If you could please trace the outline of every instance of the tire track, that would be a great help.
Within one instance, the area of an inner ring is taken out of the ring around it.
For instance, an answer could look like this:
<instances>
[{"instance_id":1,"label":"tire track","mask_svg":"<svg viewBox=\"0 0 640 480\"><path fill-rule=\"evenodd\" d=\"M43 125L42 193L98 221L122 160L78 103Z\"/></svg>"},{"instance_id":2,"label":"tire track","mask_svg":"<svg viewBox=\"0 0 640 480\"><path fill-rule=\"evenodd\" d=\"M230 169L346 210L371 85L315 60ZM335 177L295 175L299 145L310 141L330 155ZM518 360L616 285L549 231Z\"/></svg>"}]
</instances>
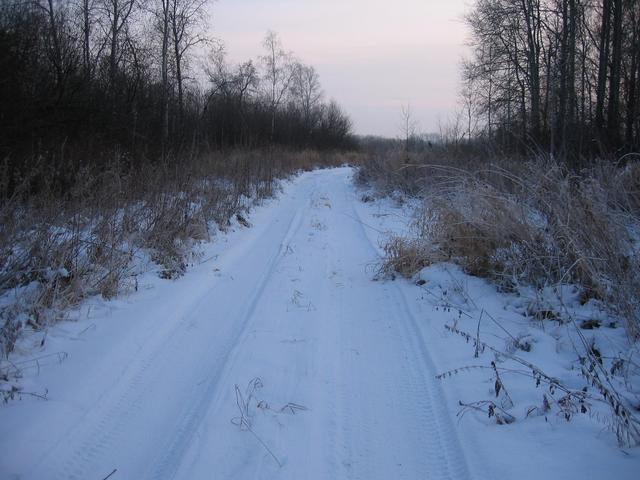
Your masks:
<instances>
[{"instance_id":1,"label":"tire track","mask_svg":"<svg viewBox=\"0 0 640 480\"><path fill-rule=\"evenodd\" d=\"M428 460L426 464L428 471L427 478L436 480L465 480L470 478L469 469L447 406L445 398L440 386L435 379L436 371L422 336L417 319L409 307L402 291L395 282L388 282L390 289L387 296L396 309L397 315L393 324L401 342L412 361L405 362L408 368L408 382L404 387L407 396L415 401L418 406L415 410L420 412L415 424L425 431L421 436L425 439L424 450ZM346 200L349 204L351 216L356 220L358 232L373 254L378 251L364 229L364 223L353 203L353 196L348 195Z\"/></svg>"},{"instance_id":2,"label":"tire track","mask_svg":"<svg viewBox=\"0 0 640 480\"><path fill-rule=\"evenodd\" d=\"M311 174L283 201L267 227L257 226L264 235L229 251L224 264L230 275L209 280L197 295L185 297L183 308L171 307L171 298L161 304L169 307L157 329L151 330L120 375L111 376L104 395L43 459L29 478L84 479L103 478L117 467L117 478L165 480L177 478L361 478L428 478L432 480L469 480L469 471L443 392L434 377L435 370L417 318L396 282L371 283L365 267L376 247L364 229L357 211L345 170ZM261 435L283 462L279 469L257 442L228 424L235 411L233 386L257 375L265 380L265 397L273 407L254 407L256 434ZM294 276L298 287L317 308L306 310L287 309ZM285 401L298 401L310 409L294 420L274 413ZM301 344L282 344L282 339L305 339Z\"/></svg>"},{"instance_id":3,"label":"tire track","mask_svg":"<svg viewBox=\"0 0 640 480\"><path fill-rule=\"evenodd\" d=\"M149 438L145 432L135 432L131 429L140 415L149 415L148 409L154 400L152 395L172 392L164 383L163 374L179 355L184 363L193 355L189 349L193 334L188 327L204 311L214 309L205 291L188 310L171 328L153 332L132 363L123 373L115 386L94 406L84 414L84 421L79 422L41 461L30 477L36 479L47 478L81 480L108 475L115 467L126 476L126 468L122 468L121 463L130 464L135 461L135 446L146 439L156 443L159 439ZM221 374L231 361L233 354L246 331L260 299L275 269L286 252L286 246L302 225L304 205L295 210L276 248L252 287L242 289L250 294L241 304L240 309L232 322L233 328L225 342L223 350L207 351L204 359L193 358L198 374L191 374L192 378L206 375L205 384L188 392L183 391L176 393L184 403L179 420L169 418L174 412L166 412L167 417L158 417L170 431L169 440L160 445L155 461L148 460L143 464L154 466L145 478L164 479L173 477L197 427L198 421L206 411L218 388ZM114 452L118 451L122 444L129 445L133 448L127 452L131 458L122 459L114 458Z\"/></svg>"},{"instance_id":4,"label":"tire track","mask_svg":"<svg viewBox=\"0 0 640 480\"><path fill-rule=\"evenodd\" d=\"M217 365L213 365L209 371L213 373L207 381L205 391L198 396L198 400L187 409L171 441L163 449L149 478L158 480L173 479L180 466L180 461L188 448L201 420L209 409L214 398L219 397L221 384L225 387L229 386L223 380L224 372L230 370L234 362L237 351L242 344L242 337L245 336L260 300L279 263L286 254L287 246L291 240L301 228L303 217L299 208L290 222L279 248L270 260L248 302L246 307L235 322L239 327L235 335L227 344L228 348L221 356L227 360Z\"/></svg>"}]
</instances>

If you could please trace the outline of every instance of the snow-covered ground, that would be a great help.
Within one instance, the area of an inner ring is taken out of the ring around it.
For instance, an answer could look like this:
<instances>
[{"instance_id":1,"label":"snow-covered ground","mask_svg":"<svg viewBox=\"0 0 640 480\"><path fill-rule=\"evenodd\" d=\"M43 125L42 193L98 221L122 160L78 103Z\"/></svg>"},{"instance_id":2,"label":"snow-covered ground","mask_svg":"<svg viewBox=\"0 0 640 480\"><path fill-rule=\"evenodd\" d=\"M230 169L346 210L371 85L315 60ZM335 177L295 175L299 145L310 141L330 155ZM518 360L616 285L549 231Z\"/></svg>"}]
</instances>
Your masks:
<instances>
[{"instance_id":1,"label":"snow-covered ground","mask_svg":"<svg viewBox=\"0 0 640 480\"><path fill-rule=\"evenodd\" d=\"M515 297L499 294L486 282L466 276L451 265L433 266L421 272L422 286L405 280L374 280L386 232L406 230L409 219L388 201L362 203L351 181L351 168L308 172L285 184L281 197L257 208L251 216L252 229L240 226L205 247L201 262L176 281L161 280L152 274L140 277L137 291L115 301L93 300L85 303L69 320L51 329L41 348L42 334L34 334L20 345L24 352L12 358L23 369L23 391L48 394L45 401L28 395L0 407L0 478L21 479L137 479L281 478L286 479L482 479L597 478L636 479L640 473L639 449L618 449L614 435L588 415L575 415L569 424L555 412L532 411L532 379L502 378L514 405L507 407L517 421L503 426L473 410L459 418L461 400L467 403L494 398L495 378L485 369L472 369L442 380L437 374L463 366L488 366L492 353L487 351L474 359L472 346L444 325L476 333L479 312L496 319L482 324L477 336L488 343L496 339L495 322L507 329L522 322L513 335L531 342L531 351L518 353L567 382L572 382L569 348L558 339L571 338L525 324ZM619 327L607 335L614 346L624 341ZM542 407L542 389L536 401Z\"/></svg>"}]
</instances>

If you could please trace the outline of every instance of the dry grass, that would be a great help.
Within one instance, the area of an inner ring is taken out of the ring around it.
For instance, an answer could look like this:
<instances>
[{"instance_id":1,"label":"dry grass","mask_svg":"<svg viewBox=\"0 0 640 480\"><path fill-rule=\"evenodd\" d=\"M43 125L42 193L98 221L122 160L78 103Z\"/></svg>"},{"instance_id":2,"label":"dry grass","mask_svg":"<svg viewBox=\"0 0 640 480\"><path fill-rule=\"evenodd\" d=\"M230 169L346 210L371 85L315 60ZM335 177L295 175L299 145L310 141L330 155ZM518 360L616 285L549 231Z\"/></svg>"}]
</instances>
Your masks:
<instances>
[{"instance_id":1,"label":"dry grass","mask_svg":"<svg viewBox=\"0 0 640 480\"><path fill-rule=\"evenodd\" d=\"M385 248L386 256L381 270L387 274L397 272L409 278L431 263L446 261L457 263L469 274L489 278L506 291L517 291L521 286L535 287L539 294L563 283L579 286L583 303L594 299L624 322L632 344L640 335L640 163L621 165L601 162L579 172L570 170L550 159L540 158L524 161L505 159L494 162L445 156L438 162L428 157L415 160L410 167L389 163L386 168L412 169L414 177L407 183L399 182L398 171L386 172L378 160L362 169L361 176L385 193L396 189L410 194L421 184L418 195L424 200L414 224L413 236L391 238ZM633 353L633 347L608 364L569 313L541 310L533 313L540 320L550 319L567 322L581 341L574 345L586 388L571 390L511 352L497 349L478 339L480 335L459 330L456 325L444 327L475 346L475 356L486 347L499 357L514 360L530 372L536 388L547 385L542 409L545 413L554 407L567 421L579 412L591 415L590 399L609 406L609 414L599 418L614 432L621 446L634 446L640 444L640 426L630 385L631 369L622 373L617 370ZM470 409L480 410L500 423L509 423L517 419L491 401L461 403L461 414ZM510 371L493 363L496 399L504 387L498 371ZM623 387L615 375L624 375Z\"/></svg>"},{"instance_id":2,"label":"dry grass","mask_svg":"<svg viewBox=\"0 0 640 480\"><path fill-rule=\"evenodd\" d=\"M210 226L215 225L224 230L234 215L241 213L249 202L272 196L277 189L277 180L301 170L357 162L357 157L341 154L268 150L215 153L196 159L184 159L132 167L117 155L109 165L79 170L64 192L54 192L47 187L54 172L44 166L19 182L20 187L10 193L0 190L0 287L0 356L7 358L25 327L41 329L60 319L67 308L92 295L112 298L123 290L135 285L135 263L137 257L150 256L158 266L161 278L173 278L183 273L198 242L210 239ZM9 179L0 177L0 187L10 185Z\"/></svg>"},{"instance_id":3,"label":"dry grass","mask_svg":"<svg viewBox=\"0 0 640 480\"><path fill-rule=\"evenodd\" d=\"M423 189L426 181L421 164L424 159L414 154L398 151L387 154L380 154L374 155L363 162L357 172L355 179L357 184L374 186L381 195L388 195L398 190L411 195L418 195Z\"/></svg>"},{"instance_id":4,"label":"dry grass","mask_svg":"<svg viewBox=\"0 0 640 480\"><path fill-rule=\"evenodd\" d=\"M398 273L404 276L409 277L433 262L433 256L428 244L420 239L412 239L400 237L392 237L384 246L385 256L385 262L383 263L381 273L386 274Z\"/></svg>"},{"instance_id":5,"label":"dry grass","mask_svg":"<svg viewBox=\"0 0 640 480\"><path fill-rule=\"evenodd\" d=\"M503 160L496 163L449 158L439 163L429 163L433 158L427 158L408 167L399 166L392 172L386 172L377 161L363 169L359 177L377 185L386 184L381 190L399 189L412 194L420 184L419 194L425 199L420 217L416 222L417 233L414 239L393 238L386 247L387 257L384 268L410 276L425 266L437 261L454 261L471 274L494 279L506 291L523 284L541 287L563 283L573 283L583 288L583 301L595 298L603 301L626 320L627 330L632 337L640 336L640 264L637 253L640 231L640 164L632 164L622 167L602 162L580 172L570 171L551 160L542 158L526 161ZM399 170L412 169L412 180L406 185L399 181Z\"/></svg>"}]
</instances>

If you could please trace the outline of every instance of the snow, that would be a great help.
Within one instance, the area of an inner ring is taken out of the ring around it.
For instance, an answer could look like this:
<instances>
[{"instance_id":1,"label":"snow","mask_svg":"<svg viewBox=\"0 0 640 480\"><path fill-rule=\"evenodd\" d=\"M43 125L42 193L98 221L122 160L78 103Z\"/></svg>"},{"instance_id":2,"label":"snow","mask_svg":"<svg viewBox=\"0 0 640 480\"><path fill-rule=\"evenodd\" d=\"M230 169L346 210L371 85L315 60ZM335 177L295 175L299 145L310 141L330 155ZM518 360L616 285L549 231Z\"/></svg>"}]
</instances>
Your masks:
<instances>
[{"instance_id":1,"label":"snow","mask_svg":"<svg viewBox=\"0 0 640 480\"><path fill-rule=\"evenodd\" d=\"M70 319L50 329L42 347L42 333L34 332L20 344L21 353L11 358L23 369L23 391L47 394L47 401L26 395L0 408L0 479L101 479L113 472L112 479L299 478L430 479L594 478L603 474L618 479L637 478L640 467L638 449L619 449L614 435L588 415L575 415L569 423L555 413L525 416L530 406L542 406L542 392L529 377L505 374L504 385L513 399L515 422L504 426L473 410L459 418L459 404L494 398L492 371L476 368L441 380L436 375L462 366L491 364L493 352L486 351L474 359L474 348L444 325L475 333L480 312L486 312L517 338L526 338L533 346L530 352L516 352L549 374L579 385L570 336L561 326L541 328L523 315L529 300L524 292L519 296L502 294L484 280L468 277L453 265L433 265L420 273L424 285L403 279L374 281L384 239L391 232L408 232L411 207L382 200L363 204L352 182L352 169L344 168L304 173L284 184L279 199L267 201L250 214L251 229L238 224L203 247L201 259L179 280L162 280L152 273L138 277L138 291L108 302L95 297L70 314ZM625 348L622 328L591 332L608 352ZM504 333L492 320L482 317L480 339L505 350Z\"/></svg>"}]
</instances>

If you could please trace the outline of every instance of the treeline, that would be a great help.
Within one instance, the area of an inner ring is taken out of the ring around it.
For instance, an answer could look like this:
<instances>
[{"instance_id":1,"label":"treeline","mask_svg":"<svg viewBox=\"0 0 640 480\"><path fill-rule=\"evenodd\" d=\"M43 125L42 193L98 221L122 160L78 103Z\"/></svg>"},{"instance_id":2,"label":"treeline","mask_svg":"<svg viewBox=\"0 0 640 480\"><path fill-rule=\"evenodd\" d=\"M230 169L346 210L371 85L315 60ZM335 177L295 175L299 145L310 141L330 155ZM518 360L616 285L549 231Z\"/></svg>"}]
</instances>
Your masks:
<instances>
[{"instance_id":1,"label":"treeline","mask_svg":"<svg viewBox=\"0 0 640 480\"><path fill-rule=\"evenodd\" d=\"M251 60L235 65L229 64L223 44L212 49L206 71L211 87L205 100L204 115L210 128L210 139L218 145L259 145L270 142L299 147L313 147L321 149L350 148L355 144L351 134L351 122L334 100L325 103L318 73L314 67L304 64L295 58L293 53L285 51L276 33L269 31L263 41L264 54L255 62Z\"/></svg>"},{"instance_id":2,"label":"treeline","mask_svg":"<svg viewBox=\"0 0 640 480\"><path fill-rule=\"evenodd\" d=\"M264 55L258 59L231 66L225 61L223 51L209 36L207 21L208 0L3 0L0 4L0 175L2 193L7 195L34 169L48 169L47 181L56 183L60 189L73 182L73 174L85 166L105 164L118 157L118 161L135 165L230 147L256 148L271 145L326 149L346 148L351 144L350 121L336 103L324 100L317 72L284 50L276 34L268 33L264 42ZM199 53L211 51L204 70L200 67Z\"/></svg>"},{"instance_id":3,"label":"treeline","mask_svg":"<svg viewBox=\"0 0 640 480\"><path fill-rule=\"evenodd\" d=\"M471 137L489 138L495 145L509 151L539 149L575 163L590 157L637 151L640 146L640 0L478 0L466 18L471 31L472 56L464 64L462 99L465 113L465 134Z\"/></svg>"}]
</instances>

